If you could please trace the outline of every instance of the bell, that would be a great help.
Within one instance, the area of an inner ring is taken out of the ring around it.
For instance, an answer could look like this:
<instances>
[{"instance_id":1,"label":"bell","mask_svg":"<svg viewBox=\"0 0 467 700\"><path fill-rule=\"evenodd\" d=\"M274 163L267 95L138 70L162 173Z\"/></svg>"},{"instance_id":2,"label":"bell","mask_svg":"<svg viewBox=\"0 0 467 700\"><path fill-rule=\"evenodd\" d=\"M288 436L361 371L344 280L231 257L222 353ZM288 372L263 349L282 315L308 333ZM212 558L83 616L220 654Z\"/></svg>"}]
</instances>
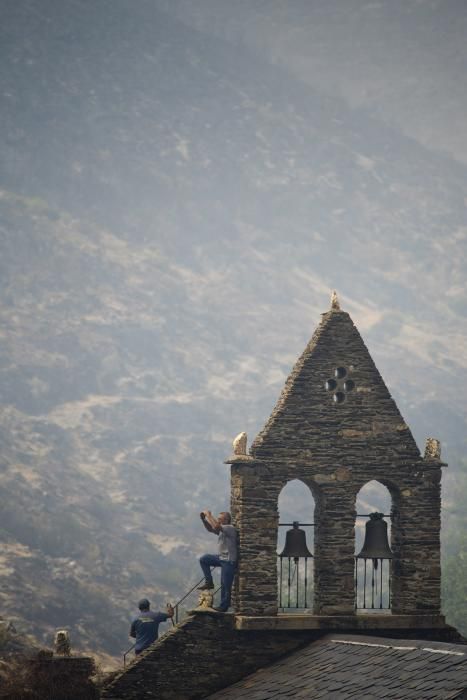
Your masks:
<instances>
[{"instance_id":1,"label":"bell","mask_svg":"<svg viewBox=\"0 0 467 700\"><path fill-rule=\"evenodd\" d=\"M299 521L293 521L293 529L288 530L286 533L286 539L284 548L279 556L282 558L288 557L289 558L293 558L296 564L299 558L308 558L313 556L308 549L306 541L306 534L304 530L299 529Z\"/></svg>"},{"instance_id":2,"label":"bell","mask_svg":"<svg viewBox=\"0 0 467 700\"><path fill-rule=\"evenodd\" d=\"M391 559L395 557L389 546L387 531L387 524L383 518L383 514L375 512L370 514L370 519L366 524L365 538L363 546L356 558L369 559L373 559L374 566L377 568L377 559Z\"/></svg>"}]
</instances>

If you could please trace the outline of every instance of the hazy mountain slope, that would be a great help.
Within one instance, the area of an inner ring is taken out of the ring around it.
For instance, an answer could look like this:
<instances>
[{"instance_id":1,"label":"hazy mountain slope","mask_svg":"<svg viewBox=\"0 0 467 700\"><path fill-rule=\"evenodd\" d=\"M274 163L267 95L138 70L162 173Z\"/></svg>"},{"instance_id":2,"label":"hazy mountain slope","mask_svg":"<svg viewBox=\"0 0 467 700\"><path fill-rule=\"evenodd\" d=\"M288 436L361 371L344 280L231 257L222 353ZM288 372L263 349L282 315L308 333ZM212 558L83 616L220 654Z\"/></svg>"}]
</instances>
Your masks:
<instances>
[{"instance_id":1,"label":"hazy mountain slope","mask_svg":"<svg viewBox=\"0 0 467 700\"><path fill-rule=\"evenodd\" d=\"M76 221L47 209L38 202L2 194L3 223L16 238L3 237L2 278L11 277L3 298L22 287L19 301L2 305L2 465L0 481L2 508L2 611L10 618L22 617L33 632L51 635L51 629L62 624L72 626L75 643L115 653L125 646L128 611L144 593L159 603L182 593L195 565L196 548L188 533L195 515L186 501L197 497L207 502L209 486L208 468L223 456L210 439L197 438L198 449L209 456L206 464L196 464L199 486L187 480L190 434L199 430L199 420L208 421L209 409L201 400L189 414L190 391L186 383L178 394L176 382L158 372L164 353L157 359L158 312L138 302L138 279L162 267L157 252L152 248L129 249L111 234L89 228L82 230ZM124 300L120 303L118 290L108 287L113 267L119 271L117 285ZM156 365L142 366L140 354L145 345ZM162 272L151 293L161 284L166 292L167 273ZM177 558L164 557L177 547ZM164 392L164 381L171 387L171 394Z\"/></svg>"},{"instance_id":2,"label":"hazy mountain slope","mask_svg":"<svg viewBox=\"0 0 467 700\"><path fill-rule=\"evenodd\" d=\"M454 459L465 448L465 409L459 382L466 368L466 169L434 154L364 113L347 109L343 100L326 98L255 56L173 20L149 2L29 2L3 4L1 90L6 97L0 141L0 273L1 295L0 396L2 528L2 609L4 616L20 615L37 635L49 635L53 626L69 624L78 644L115 653L125 648L128 611L143 593L159 604L178 596L197 573L196 555L209 545L197 519L200 507L227 507L229 469L222 464L233 436L245 428L252 437L267 418L287 374L328 305L329 288L338 287L343 307L351 313L422 448L428 433L449 442L443 456Z\"/></svg>"},{"instance_id":3,"label":"hazy mountain slope","mask_svg":"<svg viewBox=\"0 0 467 700\"><path fill-rule=\"evenodd\" d=\"M185 23L228 40L239 46L247 46L325 94L344 97L350 106L367 108L384 121L396 125L404 133L416 138L429 149L445 151L467 163L467 129L464 115L467 108L467 52L465 40L467 29L467 7L462 0L334 0L312 2L305 0L237 1L205 0L195 3L184 0L160 0L161 5Z\"/></svg>"}]
</instances>

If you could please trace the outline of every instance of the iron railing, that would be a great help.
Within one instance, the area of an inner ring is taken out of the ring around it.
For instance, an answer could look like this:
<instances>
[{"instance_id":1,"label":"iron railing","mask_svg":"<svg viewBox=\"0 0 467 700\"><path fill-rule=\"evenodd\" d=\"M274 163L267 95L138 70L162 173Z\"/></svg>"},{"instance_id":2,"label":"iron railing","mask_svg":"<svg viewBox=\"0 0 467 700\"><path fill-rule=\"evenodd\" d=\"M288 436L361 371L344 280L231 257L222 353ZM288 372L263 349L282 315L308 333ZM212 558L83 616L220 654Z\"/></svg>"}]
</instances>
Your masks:
<instances>
[{"instance_id":1,"label":"iron railing","mask_svg":"<svg viewBox=\"0 0 467 700\"><path fill-rule=\"evenodd\" d=\"M374 559L359 559L355 556L355 610L391 610L391 560L382 558ZM369 566L370 571L367 571L367 562ZM384 566L384 562L387 562L387 567Z\"/></svg>"},{"instance_id":2,"label":"iron railing","mask_svg":"<svg viewBox=\"0 0 467 700\"><path fill-rule=\"evenodd\" d=\"M355 610L391 610L391 582L392 570L391 559L387 558L360 558L355 555ZM369 518L371 514L357 514L356 518ZM392 514L382 514L382 517L392 519ZM369 572L367 568L367 562L369 562ZM384 562L387 562L387 567L384 566Z\"/></svg>"},{"instance_id":3,"label":"iron railing","mask_svg":"<svg viewBox=\"0 0 467 700\"><path fill-rule=\"evenodd\" d=\"M174 606L174 614L175 624L178 624L179 620L179 615L180 605L202 584L205 579L203 576ZM220 586L212 592L214 596L218 593L219 589L220 591Z\"/></svg>"},{"instance_id":4,"label":"iron railing","mask_svg":"<svg viewBox=\"0 0 467 700\"><path fill-rule=\"evenodd\" d=\"M278 607L282 610L294 608L297 609L307 609L311 601L313 594L313 577L309 577L308 557L301 557L293 558L293 563L291 557L285 557L287 560L285 567L283 561L284 557L278 554L278 590L279 594ZM295 521L288 523L279 523L279 527L293 527L298 524L301 527L314 527L316 523L303 523ZM300 565L301 560L303 564L303 569ZM311 557L311 568L313 560Z\"/></svg>"},{"instance_id":5,"label":"iron railing","mask_svg":"<svg viewBox=\"0 0 467 700\"><path fill-rule=\"evenodd\" d=\"M123 662L124 668L126 665L126 659L128 655L135 647L135 643L133 643L129 649L123 654Z\"/></svg>"},{"instance_id":6,"label":"iron railing","mask_svg":"<svg viewBox=\"0 0 467 700\"><path fill-rule=\"evenodd\" d=\"M279 596L278 607L282 610L294 608L297 609L308 609L312 600L313 592L313 579L309 577L308 558L297 558L297 561L288 558L285 568L283 565L283 557L278 556L279 564L278 580ZM304 561L304 567L300 569L300 560Z\"/></svg>"}]
</instances>

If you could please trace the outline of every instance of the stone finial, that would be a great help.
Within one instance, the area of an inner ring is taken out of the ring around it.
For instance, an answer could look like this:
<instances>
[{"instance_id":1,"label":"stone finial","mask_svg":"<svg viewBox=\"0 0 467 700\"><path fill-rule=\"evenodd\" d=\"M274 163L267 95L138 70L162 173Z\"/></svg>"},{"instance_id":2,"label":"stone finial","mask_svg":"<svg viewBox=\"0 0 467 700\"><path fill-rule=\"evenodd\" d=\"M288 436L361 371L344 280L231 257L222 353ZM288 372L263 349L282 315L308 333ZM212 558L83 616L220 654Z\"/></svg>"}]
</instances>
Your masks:
<instances>
[{"instance_id":1,"label":"stone finial","mask_svg":"<svg viewBox=\"0 0 467 700\"><path fill-rule=\"evenodd\" d=\"M71 656L71 647L69 635L66 630L58 630L55 635L54 641L54 645L55 653L61 656Z\"/></svg>"},{"instance_id":2,"label":"stone finial","mask_svg":"<svg viewBox=\"0 0 467 700\"><path fill-rule=\"evenodd\" d=\"M424 458L431 460L441 460L441 445L440 441L434 438L427 438L426 441Z\"/></svg>"},{"instance_id":3,"label":"stone finial","mask_svg":"<svg viewBox=\"0 0 467 700\"><path fill-rule=\"evenodd\" d=\"M331 296L331 310L334 311L340 311L340 306L338 298L337 293L334 289Z\"/></svg>"},{"instance_id":4,"label":"stone finial","mask_svg":"<svg viewBox=\"0 0 467 700\"><path fill-rule=\"evenodd\" d=\"M206 590L200 592L198 600L198 607L204 609L212 608L214 599L213 591Z\"/></svg>"},{"instance_id":5,"label":"stone finial","mask_svg":"<svg viewBox=\"0 0 467 700\"><path fill-rule=\"evenodd\" d=\"M246 455L247 439L247 432L240 432L235 438L232 443L233 447L233 451L234 455Z\"/></svg>"}]
</instances>

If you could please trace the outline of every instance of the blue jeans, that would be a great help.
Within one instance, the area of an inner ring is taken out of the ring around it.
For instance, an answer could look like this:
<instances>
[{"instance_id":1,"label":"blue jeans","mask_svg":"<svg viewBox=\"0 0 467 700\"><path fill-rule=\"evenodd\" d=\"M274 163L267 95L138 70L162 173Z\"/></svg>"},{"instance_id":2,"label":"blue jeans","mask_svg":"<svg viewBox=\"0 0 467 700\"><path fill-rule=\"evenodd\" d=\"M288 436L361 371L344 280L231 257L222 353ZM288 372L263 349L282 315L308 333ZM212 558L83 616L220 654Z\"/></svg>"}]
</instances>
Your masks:
<instances>
[{"instance_id":1,"label":"blue jeans","mask_svg":"<svg viewBox=\"0 0 467 700\"><path fill-rule=\"evenodd\" d=\"M210 554L205 554L200 559L200 564L207 583L212 583L211 567L221 567L221 598L220 607L223 611L227 611L230 606L231 600L231 591L236 569L236 562L225 560L221 560L218 555Z\"/></svg>"}]
</instances>

